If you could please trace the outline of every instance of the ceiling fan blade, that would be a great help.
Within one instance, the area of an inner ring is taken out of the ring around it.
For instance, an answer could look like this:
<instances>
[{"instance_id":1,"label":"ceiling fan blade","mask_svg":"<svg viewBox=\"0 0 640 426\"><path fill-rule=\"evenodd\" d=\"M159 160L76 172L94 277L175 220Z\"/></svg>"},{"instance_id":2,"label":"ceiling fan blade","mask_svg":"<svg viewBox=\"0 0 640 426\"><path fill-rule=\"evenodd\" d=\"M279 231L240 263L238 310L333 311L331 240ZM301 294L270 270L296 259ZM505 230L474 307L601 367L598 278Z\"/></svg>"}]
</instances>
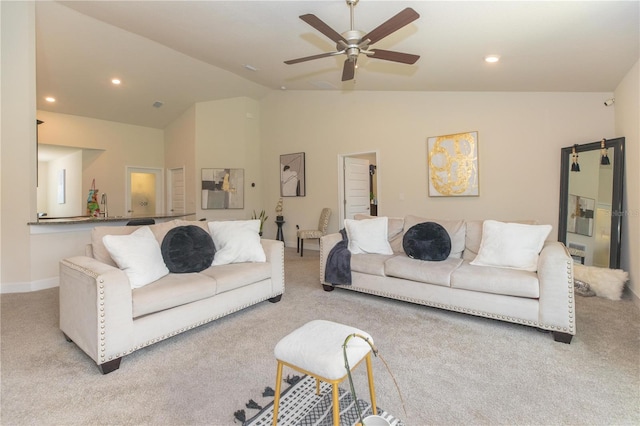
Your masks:
<instances>
[{"instance_id":1,"label":"ceiling fan blade","mask_svg":"<svg viewBox=\"0 0 640 426\"><path fill-rule=\"evenodd\" d=\"M344 51L337 51L335 52L331 52L314 55L290 60L284 61L285 64L294 64L298 63L312 60L326 57L335 56L344 53Z\"/></svg>"},{"instance_id":2,"label":"ceiling fan blade","mask_svg":"<svg viewBox=\"0 0 640 426\"><path fill-rule=\"evenodd\" d=\"M362 37L362 40L369 40L369 44L375 43L381 39L407 25L420 17L420 16L416 11L411 8L406 8L400 12L377 27L366 35Z\"/></svg>"},{"instance_id":3,"label":"ceiling fan blade","mask_svg":"<svg viewBox=\"0 0 640 426\"><path fill-rule=\"evenodd\" d=\"M367 56L372 58L403 63L406 64L414 64L420 57L419 55L409 54L400 52L384 50L380 49L372 49L368 52L372 52L372 54L368 54Z\"/></svg>"},{"instance_id":4,"label":"ceiling fan blade","mask_svg":"<svg viewBox=\"0 0 640 426\"><path fill-rule=\"evenodd\" d=\"M336 43L339 43L340 41L347 42L345 38L330 27L324 22L316 16L312 14L306 14L300 16L300 20L301 19Z\"/></svg>"},{"instance_id":5,"label":"ceiling fan blade","mask_svg":"<svg viewBox=\"0 0 640 426\"><path fill-rule=\"evenodd\" d=\"M351 80L355 77L355 61L349 60L351 59L346 59L344 63L342 78L342 81L346 81Z\"/></svg>"}]
</instances>

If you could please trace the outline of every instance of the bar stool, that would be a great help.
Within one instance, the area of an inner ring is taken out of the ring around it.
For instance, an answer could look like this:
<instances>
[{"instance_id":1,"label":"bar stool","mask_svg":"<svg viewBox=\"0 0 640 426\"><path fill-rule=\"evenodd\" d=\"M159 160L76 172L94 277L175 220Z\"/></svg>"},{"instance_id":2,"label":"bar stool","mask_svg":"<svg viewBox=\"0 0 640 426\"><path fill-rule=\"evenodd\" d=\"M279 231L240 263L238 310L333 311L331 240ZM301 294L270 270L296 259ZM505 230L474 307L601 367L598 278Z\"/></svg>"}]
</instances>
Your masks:
<instances>
[{"instance_id":1,"label":"bar stool","mask_svg":"<svg viewBox=\"0 0 640 426\"><path fill-rule=\"evenodd\" d=\"M277 426L283 366L286 366L316 379L316 394L320 393L320 380L332 384L333 422L334 426L339 426L340 422L339 396L338 385L347 378L347 374L342 346L347 336L356 333L368 338L373 345L373 340L368 333L353 327L325 320L313 320L295 330L280 340L275 347L274 354L277 361L277 372L274 402L273 425ZM371 347L364 341L357 339L350 342L346 350L351 372L365 359L366 363L368 380L373 414L377 414L373 374L371 362Z\"/></svg>"}]
</instances>

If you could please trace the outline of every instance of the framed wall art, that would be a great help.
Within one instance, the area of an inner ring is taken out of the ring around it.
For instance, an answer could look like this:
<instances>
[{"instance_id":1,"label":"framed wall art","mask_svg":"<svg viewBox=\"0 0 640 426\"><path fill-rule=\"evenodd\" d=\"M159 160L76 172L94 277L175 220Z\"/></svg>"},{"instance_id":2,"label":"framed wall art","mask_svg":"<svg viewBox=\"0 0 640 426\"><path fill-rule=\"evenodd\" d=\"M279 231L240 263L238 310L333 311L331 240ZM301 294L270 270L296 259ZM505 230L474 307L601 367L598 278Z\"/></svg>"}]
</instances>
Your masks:
<instances>
[{"instance_id":1,"label":"framed wall art","mask_svg":"<svg viewBox=\"0 0 640 426\"><path fill-rule=\"evenodd\" d=\"M568 200L567 232L578 234L591 237L593 235L593 231L595 206L595 199L574 195L570 194Z\"/></svg>"},{"instance_id":2,"label":"framed wall art","mask_svg":"<svg viewBox=\"0 0 640 426\"><path fill-rule=\"evenodd\" d=\"M201 172L202 192L202 209L240 209L244 208L244 169L224 168L203 168Z\"/></svg>"},{"instance_id":3,"label":"framed wall art","mask_svg":"<svg viewBox=\"0 0 640 426\"><path fill-rule=\"evenodd\" d=\"M305 165L305 152L301 153L286 154L280 156L280 193L282 197L306 196Z\"/></svg>"},{"instance_id":4,"label":"framed wall art","mask_svg":"<svg viewBox=\"0 0 640 426\"><path fill-rule=\"evenodd\" d=\"M471 132L440 136L429 137L427 143L428 183L429 196L433 197L452 196L479 196L478 165L478 132Z\"/></svg>"}]
</instances>

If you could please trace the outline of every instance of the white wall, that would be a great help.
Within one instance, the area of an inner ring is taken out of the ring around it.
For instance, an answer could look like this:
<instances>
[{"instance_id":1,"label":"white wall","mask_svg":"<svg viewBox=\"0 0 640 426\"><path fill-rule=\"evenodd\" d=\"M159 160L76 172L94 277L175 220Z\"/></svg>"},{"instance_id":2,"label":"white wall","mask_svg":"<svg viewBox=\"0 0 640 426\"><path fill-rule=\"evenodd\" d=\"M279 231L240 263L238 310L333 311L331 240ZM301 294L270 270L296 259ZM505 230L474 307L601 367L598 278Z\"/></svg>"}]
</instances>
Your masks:
<instances>
[{"instance_id":1,"label":"white wall","mask_svg":"<svg viewBox=\"0 0 640 426\"><path fill-rule=\"evenodd\" d=\"M275 205L278 197L278 155L287 153L306 151L306 197L285 198L285 241L295 245L295 224L303 228L314 227L322 207L329 206L337 212L337 155L378 150L379 196L379 215L400 216L415 214L436 218L494 219L503 220L529 218L556 226L550 237L556 239L557 233L561 148L577 143L585 143L614 137L614 111L602 105L611 93L393 92L335 92L309 91L291 92L275 91L261 101L262 120L263 162L267 185L266 205ZM426 142L428 137L469 131L479 131L479 197L435 198L427 196ZM337 215L332 215L329 231L339 230Z\"/></svg>"},{"instance_id":2,"label":"white wall","mask_svg":"<svg viewBox=\"0 0 640 426\"><path fill-rule=\"evenodd\" d=\"M621 265L622 269L630 272L630 289L634 293L636 303L640 304L640 187L640 118L640 61L636 63L615 90L615 124L616 136L625 136L625 185L624 192L622 226L623 232Z\"/></svg>"}]
</instances>

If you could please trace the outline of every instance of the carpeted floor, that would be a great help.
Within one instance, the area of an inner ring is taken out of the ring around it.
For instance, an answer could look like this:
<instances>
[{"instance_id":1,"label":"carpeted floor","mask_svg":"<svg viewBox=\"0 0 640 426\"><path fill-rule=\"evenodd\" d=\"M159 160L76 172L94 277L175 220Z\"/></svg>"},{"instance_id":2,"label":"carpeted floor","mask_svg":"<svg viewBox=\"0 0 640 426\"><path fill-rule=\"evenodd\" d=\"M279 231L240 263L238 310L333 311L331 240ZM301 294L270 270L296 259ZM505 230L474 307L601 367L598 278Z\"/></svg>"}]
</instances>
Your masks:
<instances>
[{"instance_id":1,"label":"carpeted floor","mask_svg":"<svg viewBox=\"0 0 640 426\"><path fill-rule=\"evenodd\" d=\"M136 352L124 358L120 370L102 377L92 360L71 343L67 343L58 329L58 289L1 296L1 401L0 424L5 425L142 424L157 425L234 425L233 413L263 391L266 384L273 383L277 371L272 348L287 333L312 319L326 319L349 324L370 332L403 392L406 413L388 372L379 360L374 360L378 405L402 419L408 425L510 424L640 425L640 312L627 297L621 301L577 297L577 334L570 346L554 342L551 335L526 327L345 291L324 292L318 281L318 253L309 249L301 259L293 249L286 249L286 291L280 304L262 303ZM366 371L358 367L354 376L359 393L366 394ZM258 410L246 409L248 419Z\"/></svg>"}]
</instances>

